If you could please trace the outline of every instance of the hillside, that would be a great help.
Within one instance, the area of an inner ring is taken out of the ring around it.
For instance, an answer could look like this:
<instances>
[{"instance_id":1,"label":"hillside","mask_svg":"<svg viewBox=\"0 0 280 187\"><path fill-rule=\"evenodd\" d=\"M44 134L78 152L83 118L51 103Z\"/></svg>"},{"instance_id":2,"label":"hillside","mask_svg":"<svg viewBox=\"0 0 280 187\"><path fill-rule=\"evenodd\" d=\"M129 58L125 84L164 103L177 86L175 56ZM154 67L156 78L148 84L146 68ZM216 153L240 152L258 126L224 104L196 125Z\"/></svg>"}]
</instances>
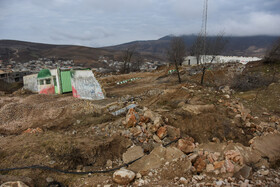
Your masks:
<instances>
[{"instance_id":1,"label":"hillside","mask_svg":"<svg viewBox=\"0 0 280 187\"><path fill-rule=\"evenodd\" d=\"M81 46L69 45L56 45L36 43L19 41L9 40L0 40L0 55L2 60L5 61L9 58L16 61L24 62L40 58L51 58L55 57L56 58L73 59L76 64L85 64L89 65L100 66L98 62L97 63L99 56L114 56L118 52L105 49L101 49Z\"/></svg>"},{"instance_id":2,"label":"hillside","mask_svg":"<svg viewBox=\"0 0 280 187\"><path fill-rule=\"evenodd\" d=\"M265 55L266 49L279 37L275 36L265 36L259 35L261 36L244 36L240 37L234 36L225 36L225 39L229 41L225 51L222 55L239 56L256 56L261 57ZM169 43L173 36L166 36L161 38L157 40L141 41L136 41L119 45L107 47L103 49L122 50L127 48L130 46L137 45L138 52L149 54L153 54L161 57L165 57L166 51L167 47L168 49ZM182 35L183 38L187 47L190 47L196 39L196 35ZM213 38L213 35L208 38Z\"/></svg>"},{"instance_id":3,"label":"hillside","mask_svg":"<svg viewBox=\"0 0 280 187\"><path fill-rule=\"evenodd\" d=\"M112 46L100 48L96 48L72 45L56 45L10 40L0 40L0 60L7 61L10 59L19 62L26 62L30 60L35 60L39 58L54 58L73 59L75 64L79 65L80 64L92 67L99 67L103 66L98 60L100 56L105 56L110 58L108 59L117 59L121 52L131 46L137 45L137 52L141 54L143 58L151 60L166 60L166 51L169 45L172 36L166 36L157 40L139 41L135 41L128 43ZM226 49L222 55L251 56L256 56L260 57L264 56L266 49L279 37L273 36L255 36L233 37L226 36L225 38L229 41ZM195 35L184 35L183 37L185 42L188 47L192 45L196 37Z\"/></svg>"}]
</instances>

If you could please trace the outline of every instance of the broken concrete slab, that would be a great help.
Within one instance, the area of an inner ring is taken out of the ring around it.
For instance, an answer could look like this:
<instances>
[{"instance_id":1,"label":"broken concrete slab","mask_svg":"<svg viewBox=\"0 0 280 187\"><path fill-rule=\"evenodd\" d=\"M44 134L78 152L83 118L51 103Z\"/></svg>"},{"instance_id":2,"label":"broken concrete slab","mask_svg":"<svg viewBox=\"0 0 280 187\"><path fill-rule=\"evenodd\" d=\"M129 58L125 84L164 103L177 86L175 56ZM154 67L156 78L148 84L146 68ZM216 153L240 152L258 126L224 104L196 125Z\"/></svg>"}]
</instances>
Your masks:
<instances>
[{"instance_id":1,"label":"broken concrete slab","mask_svg":"<svg viewBox=\"0 0 280 187\"><path fill-rule=\"evenodd\" d=\"M130 165L128 169L129 169L135 172L144 172L148 171L152 169L156 169L161 167L161 166L167 162L170 162L175 159L178 159L184 156L184 153L182 152L178 149L174 147L171 147L165 148L161 146L159 146L155 148L154 149L150 154L143 157L139 160Z\"/></svg>"},{"instance_id":2,"label":"broken concrete slab","mask_svg":"<svg viewBox=\"0 0 280 187\"><path fill-rule=\"evenodd\" d=\"M141 146L132 146L134 147L130 147L124 154L123 152L122 158L124 163L128 163L143 156L144 156L144 154L143 150Z\"/></svg>"},{"instance_id":3,"label":"broken concrete slab","mask_svg":"<svg viewBox=\"0 0 280 187\"><path fill-rule=\"evenodd\" d=\"M130 109L133 108L137 107L137 105L135 104L131 104L123 108L111 113L112 115L117 116L124 113Z\"/></svg>"},{"instance_id":4,"label":"broken concrete slab","mask_svg":"<svg viewBox=\"0 0 280 187\"><path fill-rule=\"evenodd\" d=\"M211 112L215 110L215 106L213 104L207 105L193 105L187 104L183 106L182 109L194 115L196 115L206 112Z\"/></svg>"},{"instance_id":5,"label":"broken concrete slab","mask_svg":"<svg viewBox=\"0 0 280 187\"><path fill-rule=\"evenodd\" d=\"M274 162L280 159L280 135L279 133L275 133L273 134L267 134L267 135L255 138L252 144L251 143L251 147L253 150L257 150L260 153L262 157L268 157L270 162Z\"/></svg>"}]
</instances>

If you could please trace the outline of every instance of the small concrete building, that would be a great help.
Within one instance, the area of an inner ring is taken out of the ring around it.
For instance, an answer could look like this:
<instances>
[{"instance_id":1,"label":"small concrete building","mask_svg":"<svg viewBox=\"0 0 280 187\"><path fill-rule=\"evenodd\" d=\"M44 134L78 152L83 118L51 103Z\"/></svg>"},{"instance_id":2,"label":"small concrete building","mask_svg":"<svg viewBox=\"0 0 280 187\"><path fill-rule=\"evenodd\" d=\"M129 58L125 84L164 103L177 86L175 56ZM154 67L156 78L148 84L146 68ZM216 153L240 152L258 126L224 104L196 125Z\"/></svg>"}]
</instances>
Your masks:
<instances>
[{"instance_id":1,"label":"small concrete building","mask_svg":"<svg viewBox=\"0 0 280 187\"><path fill-rule=\"evenodd\" d=\"M43 69L37 74L26 76L24 78L24 88L31 91L36 92L40 94L57 94L70 93L72 92L74 97L85 99L94 100L99 100L105 98L101 87L91 70L87 69L78 70L68 69L61 69L53 69L51 70L47 69Z\"/></svg>"}]
</instances>

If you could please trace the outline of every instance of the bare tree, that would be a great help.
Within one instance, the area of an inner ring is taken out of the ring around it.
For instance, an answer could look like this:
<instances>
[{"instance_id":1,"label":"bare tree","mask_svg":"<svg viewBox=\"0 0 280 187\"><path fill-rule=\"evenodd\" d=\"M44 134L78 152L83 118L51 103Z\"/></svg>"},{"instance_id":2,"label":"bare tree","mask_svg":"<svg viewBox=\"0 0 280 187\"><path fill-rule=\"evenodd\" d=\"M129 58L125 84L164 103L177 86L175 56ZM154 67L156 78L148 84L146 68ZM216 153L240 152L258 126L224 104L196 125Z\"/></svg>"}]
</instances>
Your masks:
<instances>
[{"instance_id":1,"label":"bare tree","mask_svg":"<svg viewBox=\"0 0 280 187\"><path fill-rule=\"evenodd\" d=\"M190 55L193 56L195 56L197 61L197 65L201 64L200 63L201 56L203 55L203 37L202 33L199 33L196 38L189 50L190 51Z\"/></svg>"},{"instance_id":2,"label":"bare tree","mask_svg":"<svg viewBox=\"0 0 280 187\"><path fill-rule=\"evenodd\" d=\"M206 55L207 55L211 56L211 60L210 63L212 63L216 57L216 56L220 55L225 48L225 47L228 42L225 38L223 32L221 32L215 37L211 39L208 37L205 42L202 33L200 33L198 34L196 39L190 49L190 55L195 56L197 61L197 65L201 64L202 66L202 70L201 85L203 85L205 72L207 67L206 66L208 65L204 63L206 62L201 63L201 56ZM204 47L204 41L205 43L205 50Z\"/></svg>"},{"instance_id":3,"label":"bare tree","mask_svg":"<svg viewBox=\"0 0 280 187\"><path fill-rule=\"evenodd\" d=\"M170 46L167 53L168 57L168 58L171 62L175 64L177 74L179 83L181 83L181 79L180 77L179 70L178 66L182 64L186 55L186 47L184 42L182 38L180 37L175 37L171 39Z\"/></svg>"},{"instance_id":4,"label":"bare tree","mask_svg":"<svg viewBox=\"0 0 280 187\"><path fill-rule=\"evenodd\" d=\"M130 65L131 60L133 56L136 52L136 50L137 46L135 45L128 47L127 49L123 51L121 56L122 60L124 63L122 72L125 73L129 73L130 69L129 65Z\"/></svg>"},{"instance_id":5,"label":"bare tree","mask_svg":"<svg viewBox=\"0 0 280 187\"><path fill-rule=\"evenodd\" d=\"M264 61L265 63L269 65L272 72L273 72L272 77L272 83L275 79L275 75L276 77L277 72L279 72L279 67L278 67L280 64L280 36L274 43L271 48L268 49L265 56Z\"/></svg>"},{"instance_id":6,"label":"bare tree","mask_svg":"<svg viewBox=\"0 0 280 187\"><path fill-rule=\"evenodd\" d=\"M211 60L210 63L212 63L216 57L217 56L221 54L224 50L228 42L228 41L224 36L224 32L221 32L218 34L212 39L207 40L206 49L206 54L210 55L211 56Z\"/></svg>"},{"instance_id":7,"label":"bare tree","mask_svg":"<svg viewBox=\"0 0 280 187\"><path fill-rule=\"evenodd\" d=\"M265 61L268 62L276 63L280 63L280 37L279 37L269 50L267 52L265 56Z\"/></svg>"},{"instance_id":8,"label":"bare tree","mask_svg":"<svg viewBox=\"0 0 280 187\"><path fill-rule=\"evenodd\" d=\"M140 54L136 54L138 55L135 55L134 61L131 66L131 70L134 71L140 71L140 67L143 63L143 59L141 55Z\"/></svg>"}]
</instances>

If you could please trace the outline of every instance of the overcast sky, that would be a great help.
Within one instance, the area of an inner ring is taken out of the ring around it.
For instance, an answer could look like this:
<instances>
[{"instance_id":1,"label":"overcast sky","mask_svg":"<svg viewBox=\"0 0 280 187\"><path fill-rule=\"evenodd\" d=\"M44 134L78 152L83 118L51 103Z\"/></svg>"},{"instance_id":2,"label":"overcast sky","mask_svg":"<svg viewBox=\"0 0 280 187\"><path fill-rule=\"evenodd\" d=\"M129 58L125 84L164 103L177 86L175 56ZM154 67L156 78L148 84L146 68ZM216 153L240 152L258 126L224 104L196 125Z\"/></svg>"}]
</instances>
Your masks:
<instances>
[{"instance_id":1,"label":"overcast sky","mask_svg":"<svg viewBox=\"0 0 280 187\"><path fill-rule=\"evenodd\" d=\"M199 32L201 28L203 5L204 0L0 0L0 39L11 39L38 42L57 44L72 44L96 47L114 45L136 40L144 40L157 39L166 35L173 34L177 35L186 34L195 34ZM280 0L209 0L208 15L208 25L207 29L209 34L213 34L222 31L229 35L280 35Z\"/></svg>"}]
</instances>

